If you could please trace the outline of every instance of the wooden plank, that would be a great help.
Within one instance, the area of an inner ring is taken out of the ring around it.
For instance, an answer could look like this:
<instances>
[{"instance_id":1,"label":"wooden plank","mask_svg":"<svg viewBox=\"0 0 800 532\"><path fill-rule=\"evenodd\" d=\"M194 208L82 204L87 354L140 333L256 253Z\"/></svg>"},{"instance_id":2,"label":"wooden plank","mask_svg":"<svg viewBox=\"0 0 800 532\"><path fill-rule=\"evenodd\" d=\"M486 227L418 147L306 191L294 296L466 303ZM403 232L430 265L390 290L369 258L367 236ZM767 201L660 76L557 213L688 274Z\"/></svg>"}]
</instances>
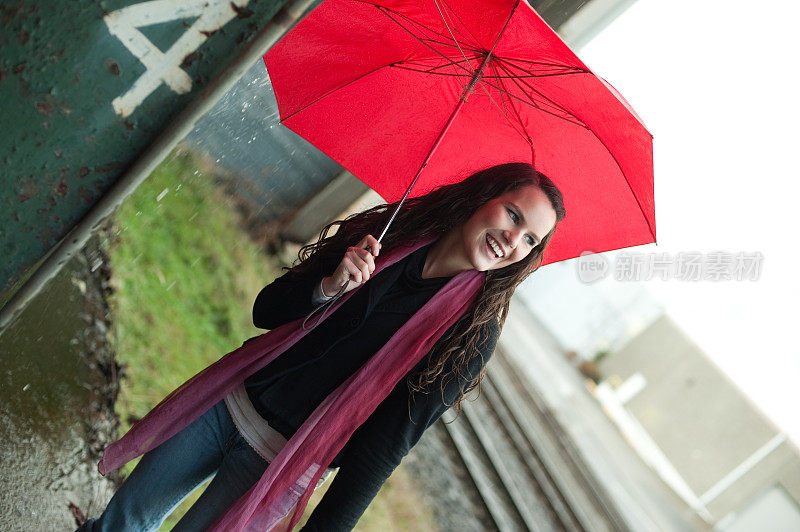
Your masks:
<instances>
[{"instance_id":1,"label":"wooden plank","mask_svg":"<svg viewBox=\"0 0 800 532\"><path fill-rule=\"evenodd\" d=\"M511 413L493 382L491 374L487 374L486 378L482 383L482 393L486 395L487 400L492 404L495 411L500 418L517 451L521 456L539 488L547 498L548 502L565 530L572 531L579 531L583 530L547 471L533 451L531 444L522 432L517 421L513 418ZM501 407L498 403L503 403Z\"/></svg>"},{"instance_id":2,"label":"wooden plank","mask_svg":"<svg viewBox=\"0 0 800 532\"><path fill-rule=\"evenodd\" d=\"M492 376L501 395L518 421L521 429L551 476L555 485L563 495L566 504L572 510L581 526L588 530L608 530L615 529L624 530L623 521L614 518L616 513L603 499L596 486L593 485L578 457L568 452L555 424L555 420L546 421L547 414L546 410L532 393L526 393L524 399L519 390L523 386L515 376L511 362L501 354L494 366Z\"/></svg>"},{"instance_id":3,"label":"wooden plank","mask_svg":"<svg viewBox=\"0 0 800 532\"><path fill-rule=\"evenodd\" d=\"M507 502L500 497L497 492L498 487L488 476L484 471L486 467L479 458L472 442L467 428L462 420L458 420L452 423L445 423L444 425L466 465L467 469L487 507L491 516L500 531L521 530L514 518L508 513Z\"/></svg>"},{"instance_id":4,"label":"wooden plank","mask_svg":"<svg viewBox=\"0 0 800 532\"><path fill-rule=\"evenodd\" d=\"M515 458L513 450L503 449L505 436L501 428L491 426L490 418L492 414L487 411L491 408L484 397L479 397L479 399L464 406L463 412L479 440L516 508L528 529L536 532L554 530L553 517L547 509L547 505L528 478L519 478L523 475L515 474L522 465Z\"/></svg>"}]
</instances>

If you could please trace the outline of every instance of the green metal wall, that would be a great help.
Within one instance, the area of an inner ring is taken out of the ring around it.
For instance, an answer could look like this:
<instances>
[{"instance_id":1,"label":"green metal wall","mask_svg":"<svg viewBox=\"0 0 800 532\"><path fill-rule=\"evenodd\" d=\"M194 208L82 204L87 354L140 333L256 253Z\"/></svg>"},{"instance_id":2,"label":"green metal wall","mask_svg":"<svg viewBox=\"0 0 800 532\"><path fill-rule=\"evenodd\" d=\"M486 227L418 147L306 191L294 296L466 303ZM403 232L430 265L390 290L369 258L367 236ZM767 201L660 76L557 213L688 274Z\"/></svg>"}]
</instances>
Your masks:
<instances>
[{"instance_id":1,"label":"green metal wall","mask_svg":"<svg viewBox=\"0 0 800 532\"><path fill-rule=\"evenodd\" d=\"M283 4L285 0L155 0L141 3L109 0L5 1L0 8L0 152L2 163L0 198L0 306L12 295L15 286L111 186L164 127L214 78Z\"/></svg>"}]
</instances>

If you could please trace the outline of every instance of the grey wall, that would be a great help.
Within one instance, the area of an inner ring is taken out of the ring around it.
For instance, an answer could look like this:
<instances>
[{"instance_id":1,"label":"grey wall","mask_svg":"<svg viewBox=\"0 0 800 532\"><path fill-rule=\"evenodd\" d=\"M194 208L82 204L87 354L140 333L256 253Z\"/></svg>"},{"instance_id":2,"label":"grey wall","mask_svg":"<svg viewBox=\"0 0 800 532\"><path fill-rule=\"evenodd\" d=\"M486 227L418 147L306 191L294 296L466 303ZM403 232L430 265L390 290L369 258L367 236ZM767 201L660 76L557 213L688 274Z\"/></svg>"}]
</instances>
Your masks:
<instances>
[{"instance_id":1,"label":"grey wall","mask_svg":"<svg viewBox=\"0 0 800 532\"><path fill-rule=\"evenodd\" d=\"M647 381L647 386L625 405L656 442L696 495L701 496L780 432L665 314L618 351L601 361L599 368L604 378L623 381L635 373L641 373ZM795 500L800 501L800 457L796 447L785 441L729 488L710 502L708 509L717 518L723 517L743 504L775 482L780 482Z\"/></svg>"}]
</instances>

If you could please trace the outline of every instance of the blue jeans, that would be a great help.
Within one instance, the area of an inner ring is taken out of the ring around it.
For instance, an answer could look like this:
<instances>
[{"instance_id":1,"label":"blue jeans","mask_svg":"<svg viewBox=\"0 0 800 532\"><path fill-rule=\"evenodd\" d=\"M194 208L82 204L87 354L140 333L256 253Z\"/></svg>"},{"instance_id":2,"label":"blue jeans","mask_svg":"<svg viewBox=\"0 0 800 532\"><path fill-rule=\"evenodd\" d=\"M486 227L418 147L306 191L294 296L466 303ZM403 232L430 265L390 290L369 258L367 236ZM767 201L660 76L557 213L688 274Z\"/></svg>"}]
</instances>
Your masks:
<instances>
[{"instance_id":1,"label":"blue jeans","mask_svg":"<svg viewBox=\"0 0 800 532\"><path fill-rule=\"evenodd\" d=\"M256 453L242 437L232 420L224 401L220 401L193 423L156 448L145 454L119 490L114 495L100 518L90 519L77 530L82 531L142 531L157 530L169 514L196 488L213 476L213 480L198 500L183 517L173 530L203 531L212 524L261 477L269 463Z\"/></svg>"}]
</instances>

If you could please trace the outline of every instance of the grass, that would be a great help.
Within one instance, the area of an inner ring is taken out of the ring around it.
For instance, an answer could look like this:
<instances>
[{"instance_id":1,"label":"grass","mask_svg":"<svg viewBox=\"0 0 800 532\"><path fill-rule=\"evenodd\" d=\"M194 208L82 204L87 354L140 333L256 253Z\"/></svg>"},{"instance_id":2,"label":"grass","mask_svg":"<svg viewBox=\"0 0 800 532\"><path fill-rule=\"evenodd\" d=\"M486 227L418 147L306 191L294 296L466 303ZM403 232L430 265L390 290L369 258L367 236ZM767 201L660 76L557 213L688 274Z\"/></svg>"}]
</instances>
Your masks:
<instances>
[{"instance_id":1,"label":"grass","mask_svg":"<svg viewBox=\"0 0 800 532\"><path fill-rule=\"evenodd\" d=\"M121 206L116 215L116 235L110 251L114 271L112 281L116 291L112 301L118 361L127 367L127 378L123 379L117 406L123 433L170 392L203 368L240 345L245 339L263 332L251 324L252 304L258 291L279 273L278 261L249 240L241 228L238 214L219 189L201 169L202 165L189 153L176 152L158 167ZM357 530L435 529L428 511L418 498L401 466L384 486L363 517ZM178 507L161 529L169 530L199 496L200 488ZM313 495L306 512L306 519L331 480ZM122 474L129 474L136 461L125 466Z\"/></svg>"},{"instance_id":2,"label":"grass","mask_svg":"<svg viewBox=\"0 0 800 532\"><path fill-rule=\"evenodd\" d=\"M116 216L117 240L112 246L113 282L116 289L114 303L118 358L129 369L118 404L126 427L128 418L141 418L159 400L202 368L240 345L247 338L263 332L251 324L252 303L258 290L274 278L278 270L276 263L248 240L239 227L238 217L214 184L201 172L191 156L178 154L163 162L120 208Z\"/></svg>"},{"instance_id":3,"label":"grass","mask_svg":"<svg viewBox=\"0 0 800 532\"><path fill-rule=\"evenodd\" d=\"M116 215L116 240L111 247L115 296L113 300L118 361L127 366L127 378L122 380L117 409L124 432L164 397L197 372L240 345L245 339L263 332L251 324L252 302L260 289L274 278L278 270L277 263L250 241L240 228L237 214L190 154L169 156L123 204ZM190 497L165 525L168 530L197 497ZM136 463L131 461L122 472L128 474Z\"/></svg>"}]
</instances>

